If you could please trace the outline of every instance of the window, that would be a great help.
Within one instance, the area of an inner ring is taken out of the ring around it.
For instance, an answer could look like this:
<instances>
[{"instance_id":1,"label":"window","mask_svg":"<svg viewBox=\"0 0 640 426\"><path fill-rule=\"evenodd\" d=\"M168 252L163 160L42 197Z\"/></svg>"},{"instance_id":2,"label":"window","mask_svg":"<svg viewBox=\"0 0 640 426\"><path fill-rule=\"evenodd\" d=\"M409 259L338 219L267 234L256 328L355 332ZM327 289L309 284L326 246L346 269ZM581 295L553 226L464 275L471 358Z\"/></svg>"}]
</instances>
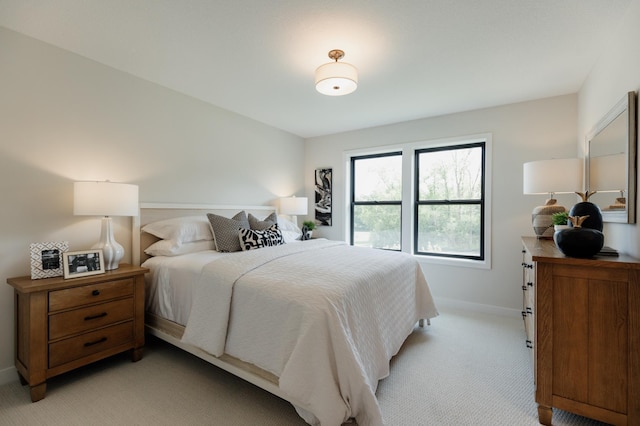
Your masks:
<instances>
[{"instance_id":1,"label":"window","mask_svg":"<svg viewBox=\"0 0 640 426\"><path fill-rule=\"evenodd\" d=\"M352 181L351 196L351 244L354 245L395 250L401 250L402 175L402 152L393 152L385 154L352 157L351 162Z\"/></svg>"},{"instance_id":2,"label":"window","mask_svg":"<svg viewBox=\"0 0 640 426\"><path fill-rule=\"evenodd\" d=\"M490 135L470 137L410 144L379 149L375 152L347 152L350 182L349 187L350 204L348 236L352 245L404 251L438 262L469 262L473 265L489 265L488 252L489 243L488 238L489 216L487 189L490 185L487 169L490 156L486 153L490 143Z\"/></svg>"},{"instance_id":3,"label":"window","mask_svg":"<svg viewBox=\"0 0 640 426\"><path fill-rule=\"evenodd\" d=\"M484 186L483 181L484 143L415 150L416 176L414 243L414 253L482 260L484 256L483 249Z\"/></svg>"}]
</instances>

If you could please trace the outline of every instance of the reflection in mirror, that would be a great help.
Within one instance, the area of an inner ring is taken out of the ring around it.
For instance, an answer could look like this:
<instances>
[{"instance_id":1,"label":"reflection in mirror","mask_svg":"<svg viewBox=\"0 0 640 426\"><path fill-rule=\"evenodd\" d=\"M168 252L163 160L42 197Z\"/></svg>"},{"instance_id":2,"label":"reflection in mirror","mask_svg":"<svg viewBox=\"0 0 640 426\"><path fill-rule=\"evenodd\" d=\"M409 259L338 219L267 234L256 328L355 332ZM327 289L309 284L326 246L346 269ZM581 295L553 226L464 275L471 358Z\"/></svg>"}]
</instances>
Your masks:
<instances>
[{"instance_id":1,"label":"reflection in mirror","mask_svg":"<svg viewBox=\"0 0 640 426\"><path fill-rule=\"evenodd\" d=\"M588 200L600 207L605 222L635 223L636 161L636 99L635 92L628 92L596 126L587 139L587 163L586 174L587 190L597 192Z\"/></svg>"}]
</instances>

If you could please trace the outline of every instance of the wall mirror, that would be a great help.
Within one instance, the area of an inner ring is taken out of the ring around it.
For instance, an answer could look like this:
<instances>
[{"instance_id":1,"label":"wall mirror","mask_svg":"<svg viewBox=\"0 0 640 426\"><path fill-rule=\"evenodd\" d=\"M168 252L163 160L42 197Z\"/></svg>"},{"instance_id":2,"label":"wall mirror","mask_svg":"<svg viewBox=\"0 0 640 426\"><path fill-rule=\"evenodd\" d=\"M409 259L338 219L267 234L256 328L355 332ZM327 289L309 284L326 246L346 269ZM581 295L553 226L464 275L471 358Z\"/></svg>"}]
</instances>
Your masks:
<instances>
[{"instance_id":1,"label":"wall mirror","mask_svg":"<svg viewBox=\"0 0 640 426\"><path fill-rule=\"evenodd\" d=\"M587 136L586 151L586 189L592 192L598 191L588 199L601 208L604 222L635 223L636 191L636 149L637 143L636 96L635 92L629 92L601 119Z\"/></svg>"}]
</instances>

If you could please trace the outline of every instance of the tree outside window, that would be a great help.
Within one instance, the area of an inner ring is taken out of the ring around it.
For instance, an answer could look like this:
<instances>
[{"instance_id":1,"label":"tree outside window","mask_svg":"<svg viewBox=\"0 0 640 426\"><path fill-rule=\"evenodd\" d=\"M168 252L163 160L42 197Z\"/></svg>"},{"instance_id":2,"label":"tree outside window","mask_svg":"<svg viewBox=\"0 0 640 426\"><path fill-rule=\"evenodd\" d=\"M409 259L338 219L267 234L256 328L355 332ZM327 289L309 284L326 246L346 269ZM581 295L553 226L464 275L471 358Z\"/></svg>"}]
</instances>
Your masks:
<instances>
[{"instance_id":1,"label":"tree outside window","mask_svg":"<svg viewBox=\"0 0 640 426\"><path fill-rule=\"evenodd\" d=\"M402 175L402 156L400 151L388 154L369 156L353 157L351 161L352 180L351 229L351 241L353 245L394 250L401 250Z\"/></svg>"},{"instance_id":2,"label":"tree outside window","mask_svg":"<svg viewBox=\"0 0 640 426\"><path fill-rule=\"evenodd\" d=\"M483 259L484 187L483 183L484 143L457 146L425 149L416 151L416 188L414 253L478 259Z\"/></svg>"},{"instance_id":3,"label":"tree outside window","mask_svg":"<svg viewBox=\"0 0 640 426\"><path fill-rule=\"evenodd\" d=\"M416 255L485 261L485 186L486 138L432 147L416 144L382 154L354 156L350 157L351 173L351 217L350 238L353 245L411 252ZM413 186L411 198L403 200L403 185ZM403 224L403 207L411 210L410 220ZM403 235L412 241L403 241Z\"/></svg>"}]
</instances>

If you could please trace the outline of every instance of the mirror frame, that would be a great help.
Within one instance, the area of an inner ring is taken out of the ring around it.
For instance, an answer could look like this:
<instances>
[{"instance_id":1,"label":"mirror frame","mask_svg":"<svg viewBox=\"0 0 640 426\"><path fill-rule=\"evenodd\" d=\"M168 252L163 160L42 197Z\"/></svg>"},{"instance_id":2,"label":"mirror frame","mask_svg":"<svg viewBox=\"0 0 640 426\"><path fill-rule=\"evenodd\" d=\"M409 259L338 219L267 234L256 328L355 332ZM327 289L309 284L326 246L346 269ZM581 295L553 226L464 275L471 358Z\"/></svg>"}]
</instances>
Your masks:
<instances>
[{"instance_id":1,"label":"mirror frame","mask_svg":"<svg viewBox=\"0 0 640 426\"><path fill-rule=\"evenodd\" d=\"M627 117L627 132L626 155L627 171L626 200L626 209L619 211L606 211L601 209L604 222L625 223L632 224L636 222L636 194L637 162L636 158L637 144L636 94L636 92L632 91L626 94L595 126L589 133L586 138L585 151L585 188L590 192L590 145L594 138L603 131L618 117L625 113Z\"/></svg>"}]
</instances>

